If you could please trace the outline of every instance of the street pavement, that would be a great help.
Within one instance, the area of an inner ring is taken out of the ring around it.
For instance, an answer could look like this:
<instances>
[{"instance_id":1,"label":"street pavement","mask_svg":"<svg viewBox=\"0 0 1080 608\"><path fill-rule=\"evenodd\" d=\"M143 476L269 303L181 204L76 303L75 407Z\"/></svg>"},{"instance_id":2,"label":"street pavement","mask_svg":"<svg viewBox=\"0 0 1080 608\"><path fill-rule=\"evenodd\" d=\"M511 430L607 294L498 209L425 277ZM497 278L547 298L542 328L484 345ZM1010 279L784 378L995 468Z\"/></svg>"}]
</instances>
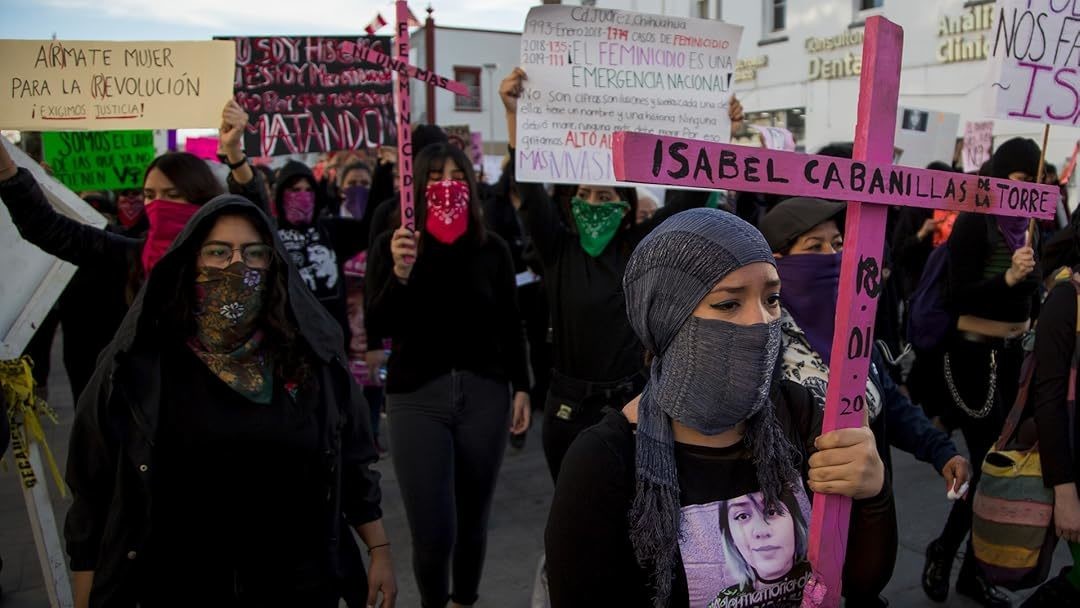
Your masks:
<instances>
[{"instance_id":1,"label":"street pavement","mask_svg":"<svg viewBox=\"0 0 1080 608\"><path fill-rule=\"evenodd\" d=\"M523 451L508 448L500 475L491 516L488 551L478 608L529 608L538 561L542 553L543 533L552 487L540 446L540 421L535 422ZM948 510L944 484L930 466L917 462L910 455L893 450L894 484L899 516L900 546L896 569L885 595L895 607L941 606L926 599L919 582L925 547L940 531ZM6 472L0 471L0 552L4 565L0 575L0 608L40 608L49 606L18 480L9 466ZM412 608L420 605L410 565L409 533L391 460L387 458L376 465L383 475L383 519L393 544L394 561L400 590L397 607ZM48 440L62 467L67 458L67 439L73 415L72 399L60 359L58 335L49 385L49 400L59 414L60 424L47 428ZM68 502L59 496L49 480L53 506L61 526ZM1059 544L1054 563L1053 573L1070 563L1066 548ZM973 608L978 605L952 593L946 605ZM959 568L959 558L953 570L954 578ZM1022 599L1027 593L1013 596Z\"/></svg>"}]
</instances>

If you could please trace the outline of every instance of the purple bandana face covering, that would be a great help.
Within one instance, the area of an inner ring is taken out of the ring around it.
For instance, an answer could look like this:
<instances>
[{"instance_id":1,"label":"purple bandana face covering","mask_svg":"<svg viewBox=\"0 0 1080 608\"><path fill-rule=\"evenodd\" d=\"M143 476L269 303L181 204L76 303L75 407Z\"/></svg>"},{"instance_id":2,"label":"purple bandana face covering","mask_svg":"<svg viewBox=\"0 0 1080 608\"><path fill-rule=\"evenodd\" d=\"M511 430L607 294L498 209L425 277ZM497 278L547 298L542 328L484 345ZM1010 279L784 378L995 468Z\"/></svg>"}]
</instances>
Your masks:
<instances>
[{"instance_id":1,"label":"purple bandana face covering","mask_svg":"<svg viewBox=\"0 0 1080 608\"><path fill-rule=\"evenodd\" d=\"M352 218L361 219L364 217L368 205L369 193L369 188L362 186L350 186L344 190L344 197L343 208L348 211Z\"/></svg>"},{"instance_id":2,"label":"purple bandana face covering","mask_svg":"<svg viewBox=\"0 0 1080 608\"><path fill-rule=\"evenodd\" d=\"M314 212L315 200L315 193L312 191L285 191L283 199L283 206L286 219L290 224L297 225L306 225L310 223Z\"/></svg>"},{"instance_id":3,"label":"purple bandana face covering","mask_svg":"<svg viewBox=\"0 0 1080 608\"><path fill-rule=\"evenodd\" d=\"M811 346L827 365L830 361L836 310L842 253L830 254L799 254L785 256L777 260L777 271L781 280L781 304L792 316L797 325L804 331Z\"/></svg>"},{"instance_id":4,"label":"purple bandana face covering","mask_svg":"<svg viewBox=\"0 0 1080 608\"><path fill-rule=\"evenodd\" d=\"M1028 218L1022 217L1017 217L997 216L996 219L999 230L1010 250L1014 252L1024 246L1027 231L1029 224Z\"/></svg>"}]
</instances>

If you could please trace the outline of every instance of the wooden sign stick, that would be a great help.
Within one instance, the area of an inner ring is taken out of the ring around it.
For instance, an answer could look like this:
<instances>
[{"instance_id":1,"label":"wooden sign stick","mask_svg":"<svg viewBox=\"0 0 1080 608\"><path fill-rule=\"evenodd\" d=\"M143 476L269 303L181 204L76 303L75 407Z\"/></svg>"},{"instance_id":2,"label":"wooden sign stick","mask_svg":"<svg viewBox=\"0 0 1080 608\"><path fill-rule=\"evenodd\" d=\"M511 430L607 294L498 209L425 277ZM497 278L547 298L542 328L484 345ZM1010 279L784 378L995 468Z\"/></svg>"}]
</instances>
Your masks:
<instances>
[{"instance_id":1,"label":"wooden sign stick","mask_svg":"<svg viewBox=\"0 0 1080 608\"><path fill-rule=\"evenodd\" d=\"M1044 129L1036 180L1036 182L1041 184L1045 175L1045 160L1048 141L1048 137L1050 126L1048 122L1044 127Z\"/></svg>"},{"instance_id":2,"label":"wooden sign stick","mask_svg":"<svg viewBox=\"0 0 1080 608\"><path fill-rule=\"evenodd\" d=\"M855 143L852 160L639 133L616 132L613 137L613 163L616 180L663 185L756 192L847 200L846 230L830 370L822 432L866 425L865 384L874 343L874 324L878 297L882 288L882 261L888 205L896 205L1044 219L1053 218L1060 195L1057 187L891 165L892 159L903 44L902 28L878 15L866 20ZM825 593L816 606L838 607L852 500L841 496L816 494L813 501L808 556Z\"/></svg>"}]
</instances>

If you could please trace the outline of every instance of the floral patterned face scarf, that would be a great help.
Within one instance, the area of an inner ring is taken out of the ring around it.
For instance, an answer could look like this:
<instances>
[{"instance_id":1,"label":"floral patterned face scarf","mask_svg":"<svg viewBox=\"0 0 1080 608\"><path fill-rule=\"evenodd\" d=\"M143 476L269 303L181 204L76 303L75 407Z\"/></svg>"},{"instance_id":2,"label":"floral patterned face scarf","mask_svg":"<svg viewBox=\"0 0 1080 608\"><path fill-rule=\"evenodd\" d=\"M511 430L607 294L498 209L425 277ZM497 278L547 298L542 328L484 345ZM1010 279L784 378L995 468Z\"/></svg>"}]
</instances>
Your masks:
<instances>
[{"instance_id":1,"label":"floral patterned face scarf","mask_svg":"<svg viewBox=\"0 0 1080 608\"><path fill-rule=\"evenodd\" d=\"M196 298L196 334L188 342L189 347L219 378L240 394L257 403L269 404L272 394L271 368L267 355L262 347L263 333L257 326L266 288L267 270L250 268L242 262L236 262L224 268L201 267L195 280Z\"/></svg>"}]
</instances>

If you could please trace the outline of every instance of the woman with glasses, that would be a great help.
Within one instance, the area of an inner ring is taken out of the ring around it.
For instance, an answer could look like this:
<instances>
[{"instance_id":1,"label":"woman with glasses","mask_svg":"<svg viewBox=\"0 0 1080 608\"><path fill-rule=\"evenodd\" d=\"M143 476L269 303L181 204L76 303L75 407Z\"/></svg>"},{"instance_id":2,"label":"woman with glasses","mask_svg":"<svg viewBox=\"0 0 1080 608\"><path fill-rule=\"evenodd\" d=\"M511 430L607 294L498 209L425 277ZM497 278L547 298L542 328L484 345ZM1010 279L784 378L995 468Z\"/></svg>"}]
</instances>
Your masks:
<instances>
[{"instance_id":1,"label":"woman with glasses","mask_svg":"<svg viewBox=\"0 0 1080 608\"><path fill-rule=\"evenodd\" d=\"M379 475L368 467L375 459L365 402L346 369L340 328L307 289L265 214L241 197L223 194L199 209L149 275L84 394L72 431L67 480L74 498L64 530L75 580L76 606L140 606L144 608L183 606L336 607L346 588L353 589L365 568L350 526L366 545L371 564L357 600L392 607L396 593L389 543L381 521Z\"/></svg>"},{"instance_id":2,"label":"woman with glasses","mask_svg":"<svg viewBox=\"0 0 1080 608\"><path fill-rule=\"evenodd\" d=\"M224 191L205 161L189 154L172 152L158 156L146 168L141 193L126 191L118 198L117 207L122 229L108 230L86 225L56 212L29 171L19 169L4 148L0 145L0 196L21 236L44 251L80 268L72 294L93 294L93 302L61 302L66 309L77 311L83 306L82 314L73 314L72 319L81 324L93 324L90 328L65 327L65 335L78 338L76 351L65 345L66 364L76 393L84 386L101 350L115 332L139 288L178 233L203 204ZM223 110L222 145L231 158L242 157L241 138L247 115L231 100ZM230 182L257 190L257 178L245 159L231 165Z\"/></svg>"}]
</instances>

